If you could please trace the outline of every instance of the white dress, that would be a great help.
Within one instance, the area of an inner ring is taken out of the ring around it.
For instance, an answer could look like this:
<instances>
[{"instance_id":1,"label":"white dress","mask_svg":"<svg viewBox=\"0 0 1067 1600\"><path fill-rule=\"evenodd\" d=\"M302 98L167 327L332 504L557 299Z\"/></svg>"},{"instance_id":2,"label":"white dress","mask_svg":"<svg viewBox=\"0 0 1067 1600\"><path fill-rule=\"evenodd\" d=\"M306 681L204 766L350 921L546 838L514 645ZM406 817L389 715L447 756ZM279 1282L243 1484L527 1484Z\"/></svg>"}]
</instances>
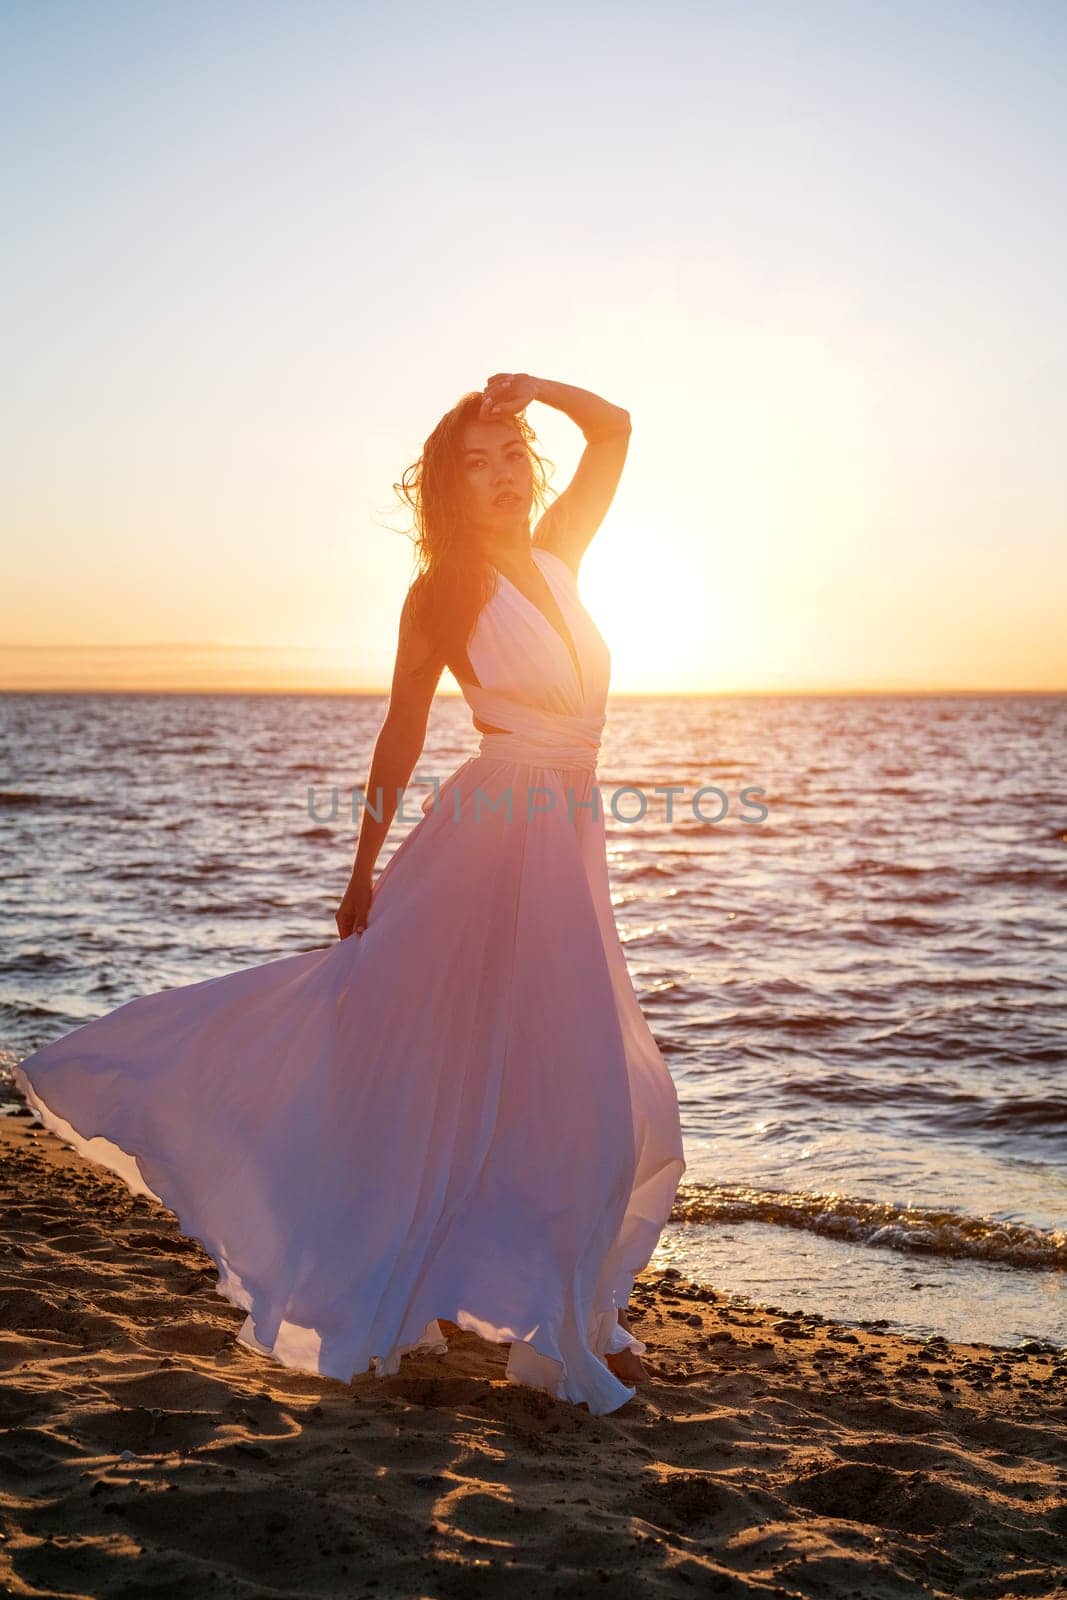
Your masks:
<instances>
[{"instance_id":1,"label":"white dress","mask_svg":"<svg viewBox=\"0 0 1067 1600\"><path fill-rule=\"evenodd\" d=\"M373 1367L379 1377L396 1371L406 1350L445 1351L439 1317L510 1347L506 1376L605 1414L635 1396L601 1358L621 1348L645 1349L616 1320L668 1217L685 1164L676 1091L630 982L609 895L602 798L593 792L610 675L610 652L582 603L571 568L536 546L532 554L558 603L581 667L554 623L501 573L467 648L481 686L461 685L476 718L498 729L423 802L424 814L378 875L366 931L320 949L138 998L50 1043L15 1068L17 1082L46 1127L175 1212L181 1233L199 1240L218 1268L218 1291L248 1313L238 1337L286 1365L344 1381Z\"/></svg>"}]
</instances>

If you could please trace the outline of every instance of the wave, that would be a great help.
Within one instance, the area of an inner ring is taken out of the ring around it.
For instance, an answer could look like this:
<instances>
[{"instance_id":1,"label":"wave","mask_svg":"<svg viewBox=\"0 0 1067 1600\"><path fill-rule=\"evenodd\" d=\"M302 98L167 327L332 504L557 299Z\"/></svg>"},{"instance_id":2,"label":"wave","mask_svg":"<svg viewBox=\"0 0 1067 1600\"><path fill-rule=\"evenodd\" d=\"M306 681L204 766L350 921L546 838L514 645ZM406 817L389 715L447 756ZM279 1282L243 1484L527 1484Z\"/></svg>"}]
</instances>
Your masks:
<instances>
[{"instance_id":1,"label":"wave","mask_svg":"<svg viewBox=\"0 0 1067 1600\"><path fill-rule=\"evenodd\" d=\"M849 1071L827 1070L812 1078L791 1077L783 1081L776 1096L783 1106L806 1102L877 1107L913 1111L921 1107L924 1118L956 1131L972 1129L1020 1127L1052 1132L1067 1130L1067 1097L1058 1094L1018 1095L981 1095L914 1077L906 1078L864 1079ZM1051 1058L1058 1063L1063 1057L1062 1048Z\"/></svg>"},{"instance_id":2,"label":"wave","mask_svg":"<svg viewBox=\"0 0 1067 1600\"><path fill-rule=\"evenodd\" d=\"M758 1222L802 1230L873 1247L951 1258L994 1262L1018 1268L1067 1269L1067 1231L1042 1229L1028 1224L972 1215L948 1209L872 1201L831 1191L825 1193L760 1190L743 1186L707 1185L695 1182L682 1185L669 1220L690 1223Z\"/></svg>"},{"instance_id":3,"label":"wave","mask_svg":"<svg viewBox=\"0 0 1067 1600\"><path fill-rule=\"evenodd\" d=\"M47 950L36 948L21 950L0 962L0 975L7 977L33 975L58 969L71 970L74 965L65 950Z\"/></svg>"},{"instance_id":4,"label":"wave","mask_svg":"<svg viewBox=\"0 0 1067 1600\"><path fill-rule=\"evenodd\" d=\"M11 790L0 790L0 808L17 809L41 806L57 808L89 808L95 805L95 801L84 795L41 794L33 791Z\"/></svg>"}]
</instances>

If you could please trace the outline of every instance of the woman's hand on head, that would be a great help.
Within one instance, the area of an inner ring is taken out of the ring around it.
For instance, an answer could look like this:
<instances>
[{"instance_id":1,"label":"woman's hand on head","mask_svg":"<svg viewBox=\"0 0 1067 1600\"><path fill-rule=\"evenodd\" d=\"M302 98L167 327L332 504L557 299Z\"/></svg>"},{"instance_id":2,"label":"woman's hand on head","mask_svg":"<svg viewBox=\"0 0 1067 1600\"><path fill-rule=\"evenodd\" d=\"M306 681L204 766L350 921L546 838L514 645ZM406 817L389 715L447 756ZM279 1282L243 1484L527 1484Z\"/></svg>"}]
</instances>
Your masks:
<instances>
[{"instance_id":1,"label":"woman's hand on head","mask_svg":"<svg viewBox=\"0 0 1067 1600\"><path fill-rule=\"evenodd\" d=\"M489 378L485 386L479 420L490 421L503 420L520 412L536 397L537 379L525 373L498 373Z\"/></svg>"},{"instance_id":2,"label":"woman's hand on head","mask_svg":"<svg viewBox=\"0 0 1067 1600\"><path fill-rule=\"evenodd\" d=\"M367 925L373 893L373 887L369 878L352 876L335 915L339 938L346 939L353 933L362 934Z\"/></svg>"}]
</instances>

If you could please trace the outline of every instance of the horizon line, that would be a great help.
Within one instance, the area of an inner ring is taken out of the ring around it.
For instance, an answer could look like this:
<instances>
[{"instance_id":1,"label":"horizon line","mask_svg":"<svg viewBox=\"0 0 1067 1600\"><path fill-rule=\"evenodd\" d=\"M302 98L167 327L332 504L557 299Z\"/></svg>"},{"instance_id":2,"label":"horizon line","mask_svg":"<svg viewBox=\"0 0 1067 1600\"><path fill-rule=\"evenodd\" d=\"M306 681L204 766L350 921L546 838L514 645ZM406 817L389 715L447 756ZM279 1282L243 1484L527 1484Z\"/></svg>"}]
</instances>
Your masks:
<instances>
[{"instance_id":1,"label":"horizon line","mask_svg":"<svg viewBox=\"0 0 1067 1600\"><path fill-rule=\"evenodd\" d=\"M637 699L799 697L873 697L884 695L923 697L1059 697L1067 696L1067 688L926 686L886 685L878 686L781 687L777 688L609 690L608 699ZM239 697L357 698L388 699L391 688L205 687L170 688L160 687L7 687L0 684L0 696L104 696ZM436 690L433 699L466 700L461 690Z\"/></svg>"}]
</instances>

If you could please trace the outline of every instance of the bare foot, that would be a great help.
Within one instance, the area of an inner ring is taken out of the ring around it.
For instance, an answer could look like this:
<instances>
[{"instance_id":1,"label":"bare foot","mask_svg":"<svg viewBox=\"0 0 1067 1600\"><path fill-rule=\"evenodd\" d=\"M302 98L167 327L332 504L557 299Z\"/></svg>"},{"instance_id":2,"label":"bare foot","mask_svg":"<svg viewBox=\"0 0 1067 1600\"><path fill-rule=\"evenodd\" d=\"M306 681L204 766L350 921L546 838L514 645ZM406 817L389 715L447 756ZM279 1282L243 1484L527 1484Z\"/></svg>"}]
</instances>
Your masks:
<instances>
[{"instance_id":1,"label":"bare foot","mask_svg":"<svg viewBox=\"0 0 1067 1600\"><path fill-rule=\"evenodd\" d=\"M631 1348L608 1354L603 1358L609 1368L621 1381L630 1385L650 1381L651 1377L644 1365L638 1352ZM621 1308L618 1313L618 1322L628 1332L633 1332L627 1312Z\"/></svg>"},{"instance_id":2,"label":"bare foot","mask_svg":"<svg viewBox=\"0 0 1067 1600\"><path fill-rule=\"evenodd\" d=\"M649 1382L651 1376L645 1367L638 1352L631 1349L605 1355L604 1360L616 1377L628 1385L635 1386L640 1382Z\"/></svg>"}]
</instances>

